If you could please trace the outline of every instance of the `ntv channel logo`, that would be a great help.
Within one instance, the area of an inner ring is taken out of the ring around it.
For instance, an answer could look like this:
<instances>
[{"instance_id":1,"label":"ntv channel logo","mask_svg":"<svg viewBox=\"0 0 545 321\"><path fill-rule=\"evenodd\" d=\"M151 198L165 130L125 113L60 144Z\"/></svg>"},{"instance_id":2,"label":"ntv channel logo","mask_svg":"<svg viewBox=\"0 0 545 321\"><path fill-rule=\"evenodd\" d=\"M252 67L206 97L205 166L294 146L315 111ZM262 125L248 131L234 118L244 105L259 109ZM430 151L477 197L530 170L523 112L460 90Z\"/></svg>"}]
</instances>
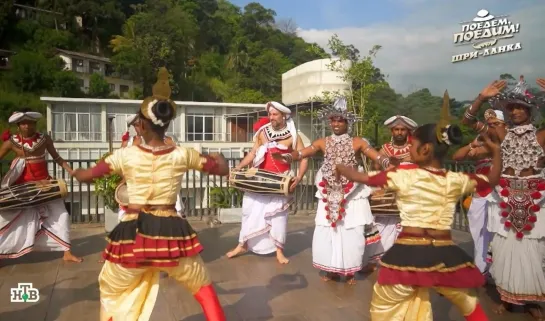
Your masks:
<instances>
[{"instance_id":1,"label":"ntv channel logo","mask_svg":"<svg viewBox=\"0 0 545 321\"><path fill-rule=\"evenodd\" d=\"M16 303L22 302L27 303L38 302L40 297L38 289L34 288L32 283L18 283L17 288L11 288L10 291L11 295L10 300Z\"/></svg>"},{"instance_id":2,"label":"ntv channel logo","mask_svg":"<svg viewBox=\"0 0 545 321\"><path fill-rule=\"evenodd\" d=\"M522 46L520 42L513 43L500 46L496 46L499 40L514 38L515 34L518 34L520 30L520 24L511 22L506 15L496 17L490 14L487 10L483 9L478 12L476 17L470 22L462 22L461 32L453 34L453 41L456 46L472 46L474 50L470 52L463 53L452 56L452 63L460 62L509 52L521 50Z\"/></svg>"}]
</instances>

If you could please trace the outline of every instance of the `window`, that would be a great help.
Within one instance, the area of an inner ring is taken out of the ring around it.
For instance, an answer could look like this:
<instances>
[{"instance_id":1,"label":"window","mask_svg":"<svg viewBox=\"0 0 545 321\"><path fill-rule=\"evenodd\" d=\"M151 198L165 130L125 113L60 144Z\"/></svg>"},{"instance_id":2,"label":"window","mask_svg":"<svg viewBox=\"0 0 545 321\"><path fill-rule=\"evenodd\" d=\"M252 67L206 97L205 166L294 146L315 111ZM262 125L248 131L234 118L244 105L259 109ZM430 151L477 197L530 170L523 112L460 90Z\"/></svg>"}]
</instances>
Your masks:
<instances>
[{"instance_id":1,"label":"window","mask_svg":"<svg viewBox=\"0 0 545 321\"><path fill-rule=\"evenodd\" d=\"M54 106L52 114L53 114L53 123L52 125L53 139L57 141L102 141L101 109L99 105L78 105L60 104Z\"/></svg>"},{"instance_id":2,"label":"window","mask_svg":"<svg viewBox=\"0 0 545 321\"><path fill-rule=\"evenodd\" d=\"M79 59L74 59L73 57L72 62L72 70L79 73L83 73L85 72L83 60Z\"/></svg>"},{"instance_id":3,"label":"window","mask_svg":"<svg viewBox=\"0 0 545 321\"><path fill-rule=\"evenodd\" d=\"M90 73L95 73L103 75L103 71L99 63L95 62L89 62L89 67Z\"/></svg>"},{"instance_id":4,"label":"window","mask_svg":"<svg viewBox=\"0 0 545 321\"><path fill-rule=\"evenodd\" d=\"M118 142L122 140L122 136L124 135L126 131L129 131L130 135L136 135L133 126L129 129L127 125L127 118L133 115L138 112L139 105L112 104L107 107L107 111L108 115L112 115L115 117L112 122L112 140Z\"/></svg>"},{"instance_id":5,"label":"window","mask_svg":"<svg viewBox=\"0 0 545 321\"><path fill-rule=\"evenodd\" d=\"M105 76L110 77L114 76L115 70L113 66L109 64L106 64L105 67Z\"/></svg>"},{"instance_id":6,"label":"window","mask_svg":"<svg viewBox=\"0 0 545 321\"><path fill-rule=\"evenodd\" d=\"M115 92L116 88L115 84L109 83L109 87L111 92Z\"/></svg>"},{"instance_id":7,"label":"window","mask_svg":"<svg viewBox=\"0 0 545 321\"><path fill-rule=\"evenodd\" d=\"M79 86L83 91L85 88L85 84L83 79L79 78L78 81Z\"/></svg>"},{"instance_id":8,"label":"window","mask_svg":"<svg viewBox=\"0 0 545 321\"><path fill-rule=\"evenodd\" d=\"M124 98L128 98L129 90L129 86L125 85L120 85L120 97Z\"/></svg>"},{"instance_id":9,"label":"window","mask_svg":"<svg viewBox=\"0 0 545 321\"><path fill-rule=\"evenodd\" d=\"M214 114L206 115L188 114L186 117L187 134L186 139L188 141L211 141L215 140L214 125Z\"/></svg>"}]
</instances>

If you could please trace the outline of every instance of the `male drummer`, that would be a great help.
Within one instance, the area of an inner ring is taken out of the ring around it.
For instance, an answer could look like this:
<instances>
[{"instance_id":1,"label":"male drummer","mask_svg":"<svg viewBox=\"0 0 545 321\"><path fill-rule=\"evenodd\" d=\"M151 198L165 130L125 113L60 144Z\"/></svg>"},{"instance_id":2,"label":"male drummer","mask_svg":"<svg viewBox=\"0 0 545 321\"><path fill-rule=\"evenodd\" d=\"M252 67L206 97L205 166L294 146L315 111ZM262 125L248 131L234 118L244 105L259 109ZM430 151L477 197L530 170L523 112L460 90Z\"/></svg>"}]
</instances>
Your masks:
<instances>
[{"instance_id":1,"label":"male drummer","mask_svg":"<svg viewBox=\"0 0 545 321\"><path fill-rule=\"evenodd\" d=\"M276 252L277 261L281 264L287 264L289 261L283 253L286 237L286 232L288 216L288 210L293 198L279 195L265 195L246 192L243 199L242 222L238 246L226 254L229 259L249 250L257 254L268 254ZM252 163L252 167L280 174L290 174L290 165L272 158L272 154L278 152L284 153L296 150L301 151L304 147L303 142L298 135L292 118L290 109L277 102L271 101L265 105L268 115L269 122L260 127L254 136L254 147L234 169L238 171ZM301 160L297 174L289 188L290 192L293 192L307 170L308 160Z\"/></svg>"},{"instance_id":2,"label":"male drummer","mask_svg":"<svg viewBox=\"0 0 545 321\"><path fill-rule=\"evenodd\" d=\"M69 233L70 227L70 219L63 200L59 199L24 209L2 211L0 206L0 258L16 258L33 251L64 251L64 261L79 262L83 260L71 254ZM71 174L72 170L66 161L61 158L55 148L52 140L48 135L36 132L36 123L43 115L26 109L15 113L9 118L9 124L16 124L18 128L18 134L10 134L8 129L3 135L4 142L0 148L0 159L4 158L8 152L13 151L17 157L13 161L10 169L2 181L2 188L25 183L51 179L46 162L46 152L50 155L55 162Z\"/></svg>"},{"instance_id":3,"label":"male drummer","mask_svg":"<svg viewBox=\"0 0 545 321\"><path fill-rule=\"evenodd\" d=\"M353 274L362 269L362 257L364 253L365 243L364 229L365 225L372 224L373 220L368 199L371 189L365 185L351 182L342 177L338 179L335 172L335 166L339 164L356 167L358 163L356 156L362 153L374 161L379 162L386 170L390 165L390 159L374 150L366 139L351 136L351 131L353 124L357 119L355 115L347 110L346 99L338 98L334 105L323 108L320 112L320 118L330 124L333 134L329 137L317 139L308 147L299 152L273 154L274 159L282 160L290 163L294 160L298 160L311 157L320 152L324 154L324 162L316 177L317 189L316 197L319 199L312 245L313 266L326 273L321 277L324 282L344 275L348 284L353 286L356 282Z\"/></svg>"},{"instance_id":4,"label":"male drummer","mask_svg":"<svg viewBox=\"0 0 545 321\"><path fill-rule=\"evenodd\" d=\"M397 115L389 118L384 123L391 131L392 136L391 141L382 145L380 153L382 155L399 160L401 166L411 161L409 152L410 146L410 135L418 126L416 122L409 118L404 116ZM367 273L372 272L376 267L376 263L388 249L392 247L401 229L399 215L387 215L383 216L375 214L375 226L379 232L380 237L380 241L376 243L368 245L365 252L364 260L365 268L360 272ZM375 195L380 195L384 191L379 190L374 192ZM375 163L375 168L380 170L380 164Z\"/></svg>"}]
</instances>

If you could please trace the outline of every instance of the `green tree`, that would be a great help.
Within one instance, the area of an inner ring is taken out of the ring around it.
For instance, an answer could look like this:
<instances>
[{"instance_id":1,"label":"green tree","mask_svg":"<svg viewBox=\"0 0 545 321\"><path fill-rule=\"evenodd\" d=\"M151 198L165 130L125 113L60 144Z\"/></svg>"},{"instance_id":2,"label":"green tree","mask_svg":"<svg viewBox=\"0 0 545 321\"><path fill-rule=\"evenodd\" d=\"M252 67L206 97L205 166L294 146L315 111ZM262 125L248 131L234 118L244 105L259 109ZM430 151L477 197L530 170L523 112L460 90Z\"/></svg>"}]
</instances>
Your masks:
<instances>
[{"instance_id":1,"label":"green tree","mask_svg":"<svg viewBox=\"0 0 545 321\"><path fill-rule=\"evenodd\" d=\"M110 86L103 76L97 73L93 73L90 77L88 96L94 98L108 98L111 92Z\"/></svg>"},{"instance_id":2,"label":"green tree","mask_svg":"<svg viewBox=\"0 0 545 321\"><path fill-rule=\"evenodd\" d=\"M345 45L339 37L335 34L328 42L329 47L336 57L331 62L328 66L329 69L340 74L340 79L349 84L348 89L344 92L338 92L323 98L323 102L330 102L332 96L341 95L346 96L349 106L362 120L355 127L355 135L362 136L370 136L374 130L375 124L378 120L379 111L368 108L369 100L376 91L387 86L387 84L380 72L373 64L373 60L382 46L376 45L369 51L367 56L361 57L359 51L351 45Z\"/></svg>"},{"instance_id":3,"label":"green tree","mask_svg":"<svg viewBox=\"0 0 545 321\"><path fill-rule=\"evenodd\" d=\"M156 70L160 67L165 66L170 70L175 82L183 90L186 83L189 69L189 63L193 55L193 50L197 33L197 28L194 18L179 5L167 0L151 0L146 2L145 9L130 17L123 26L122 35L117 35L109 42L115 54L112 59L119 71L131 75L134 80L143 84L144 95L148 96L151 92L151 85L154 81Z\"/></svg>"}]
</instances>

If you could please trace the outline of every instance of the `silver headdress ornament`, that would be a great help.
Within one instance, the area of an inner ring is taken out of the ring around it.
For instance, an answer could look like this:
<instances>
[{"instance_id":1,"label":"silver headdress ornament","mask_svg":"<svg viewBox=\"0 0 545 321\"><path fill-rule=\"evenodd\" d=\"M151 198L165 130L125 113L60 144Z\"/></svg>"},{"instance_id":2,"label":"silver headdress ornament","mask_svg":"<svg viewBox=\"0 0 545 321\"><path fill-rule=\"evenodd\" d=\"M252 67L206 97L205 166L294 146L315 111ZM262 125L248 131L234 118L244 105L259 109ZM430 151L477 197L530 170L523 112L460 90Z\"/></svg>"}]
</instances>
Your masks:
<instances>
[{"instance_id":1,"label":"silver headdress ornament","mask_svg":"<svg viewBox=\"0 0 545 321\"><path fill-rule=\"evenodd\" d=\"M347 121L349 133L352 129L352 125L356 122L360 120L353 112L348 111L347 101L346 98L341 96L341 97L336 98L335 102L331 105L326 106L321 109L318 113L319 119L325 121L335 117L341 118Z\"/></svg>"},{"instance_id":2,"label":"silver headdress ornament","mask_svg":"<svg viewBox=\"0 0 545 321\"><path fill-rule=\"evenodd\" d=\"M505 108L507 105L516 104L524 106L528 108L539 108L543 106L545 102L543 97L539 98L531 94L528 89L528 85L525 80L523 75L521 75L519 81L513 89L504 91L498 95L494 97L489 100L490 104L495 108Z\"/></svg>"}]
</instances>

